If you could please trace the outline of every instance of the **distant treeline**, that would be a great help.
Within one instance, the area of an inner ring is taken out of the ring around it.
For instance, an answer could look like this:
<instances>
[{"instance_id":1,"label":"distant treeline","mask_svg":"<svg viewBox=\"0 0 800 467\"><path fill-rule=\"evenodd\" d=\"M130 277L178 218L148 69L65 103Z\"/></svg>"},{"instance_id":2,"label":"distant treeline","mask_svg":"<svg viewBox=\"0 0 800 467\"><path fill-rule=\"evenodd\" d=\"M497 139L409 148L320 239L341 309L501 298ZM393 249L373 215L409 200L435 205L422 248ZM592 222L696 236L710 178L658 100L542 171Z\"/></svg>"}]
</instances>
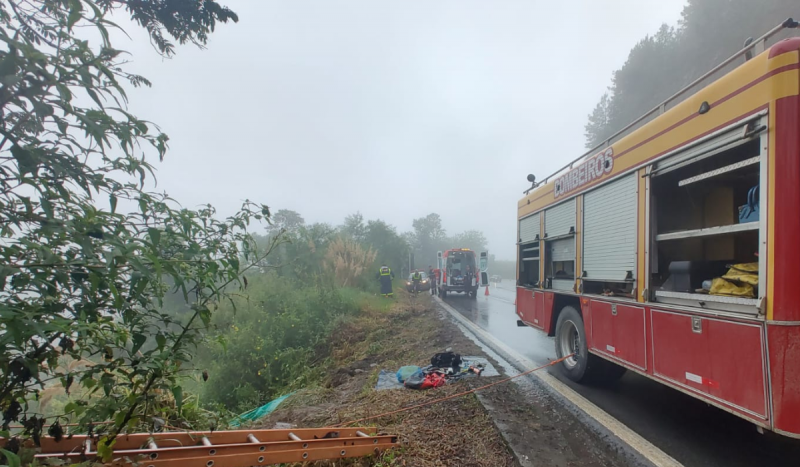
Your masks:
<instances>
[{"instance_id":1,"label":"distant treeline","mask_svg":"<svg viewBox=\"0 0 800 467\"><path fill-rule=\"evenodd\" d=\"M300 213L284 209L276 212L265 235L257 236L261 245L265 247L279 234L284 240L269 257L268 263L279 275L304 280L316 275L322 266L332 262L332 258L326 263L325 254L331 255L328 247L332 242L346 240L362 248L357 254L364 256L367 271L374 271L384 262L398 273L407 274L412 260L415 268L425 269L436 262L436 252L453 248L467 248L477 251L486 251L488 241L480 230L469 230L449 236L442 224L441 217L435 213L413 220L413 231L399 233L395 227L379 219L365 220L361 213L348 215L340 226L323 223L307 223ZM340 255L339 262L349 260L352 255Z\"/></svg>"},{"instance_id":2,"label":"distant treeline","mask_svg":"<svg viewBox=\"0 0 800 467\"><path fill-rule=\"evenodd\" d=\"M613 73L612 84L589 116L585 128L586 146L590 148L600 144L613 134L669 97L742 48L747 37L757 38L789 17L800 15L799 2L795 0L772 0L764 1L742 0L689 0L683 10L681 19L676 27L663 24L657 33L645 37L633 47L625 64Z\"/></svg>"}]
</instances>

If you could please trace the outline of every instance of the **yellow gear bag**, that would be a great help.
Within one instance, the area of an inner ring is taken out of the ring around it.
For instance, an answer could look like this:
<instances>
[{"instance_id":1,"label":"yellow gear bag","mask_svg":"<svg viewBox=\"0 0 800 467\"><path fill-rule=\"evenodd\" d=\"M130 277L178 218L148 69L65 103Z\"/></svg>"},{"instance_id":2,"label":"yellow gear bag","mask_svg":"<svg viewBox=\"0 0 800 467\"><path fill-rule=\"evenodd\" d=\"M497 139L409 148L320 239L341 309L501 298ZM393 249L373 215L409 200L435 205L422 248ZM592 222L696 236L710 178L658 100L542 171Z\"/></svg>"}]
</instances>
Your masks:
<instances>
[{"instance_id":1,"label":"yellow gear bag","mask_svg":"<svg viewBox=\"0 0 800 467\"><path fill-rule=\"evenodd\" d=\"M738 285L724 278L713 278L709 293L713 295L732 296L736 297L755 298L754 287L748 283L743 283L742 285Z\"/></svg>"},{"instance_id":2,"label":"yellow gear bag","mask_svg":"<svg viewBox=\"0 0 800 467\"><path fill-rule=\"evenodd\" d=\"M722 278L728 280L748 284L754 286L758 286L758 263L744 263L742 264L737 264L732 266Z\"/></svg>"}]
</instances>

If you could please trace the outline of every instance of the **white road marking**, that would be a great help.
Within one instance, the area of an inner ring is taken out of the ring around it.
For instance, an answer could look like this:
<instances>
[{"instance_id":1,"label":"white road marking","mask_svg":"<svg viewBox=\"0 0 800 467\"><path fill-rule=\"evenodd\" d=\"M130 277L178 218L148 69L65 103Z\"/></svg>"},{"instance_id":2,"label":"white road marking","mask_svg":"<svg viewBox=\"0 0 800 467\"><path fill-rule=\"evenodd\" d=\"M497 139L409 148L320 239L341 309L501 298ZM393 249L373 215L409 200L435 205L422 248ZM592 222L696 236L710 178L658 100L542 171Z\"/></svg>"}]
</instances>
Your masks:
<instances>
[{"instance_id":1,"label":"white road marking","mask_svg":"<svg viewBox=\"0 0 800 467\"><path fill-rule=\"evenodd\" d=\"M683 465L606 412L545 371L539 371L530 374L578 408L643 457L657 467L681 467ZM512 357L523 368L529 369L541 366L508 347L506 344L465 318L451 306L443 301L438 297L434 297L451 316L488 345L498 348L507 355Z\"/></svg>"}]
</instances>

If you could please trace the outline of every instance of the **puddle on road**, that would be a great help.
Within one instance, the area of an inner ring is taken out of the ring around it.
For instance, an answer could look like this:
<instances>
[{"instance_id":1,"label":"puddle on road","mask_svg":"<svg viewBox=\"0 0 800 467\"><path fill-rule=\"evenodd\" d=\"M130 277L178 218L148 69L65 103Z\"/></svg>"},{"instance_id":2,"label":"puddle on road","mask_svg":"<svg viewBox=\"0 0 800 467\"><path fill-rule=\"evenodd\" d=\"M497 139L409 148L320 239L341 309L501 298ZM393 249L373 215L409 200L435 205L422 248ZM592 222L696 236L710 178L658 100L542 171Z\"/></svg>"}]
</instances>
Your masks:
<instances>
[{"instance_id":1,"label":"puddle on road","mask_svg":"<svg viewBox=\"0 0 800 467\"><path fill-rule=\"evenodd\" d=\"M489 333L498 338L515 351L539 364L545 364L555 358L554 340L541 331L527 327L518 327L514 304L515 291L497 287L490 290L490 296L479 295L476 300L463 296L449 296L445 301L459 312L463 316Z\"/></svg>"}]
</instances>

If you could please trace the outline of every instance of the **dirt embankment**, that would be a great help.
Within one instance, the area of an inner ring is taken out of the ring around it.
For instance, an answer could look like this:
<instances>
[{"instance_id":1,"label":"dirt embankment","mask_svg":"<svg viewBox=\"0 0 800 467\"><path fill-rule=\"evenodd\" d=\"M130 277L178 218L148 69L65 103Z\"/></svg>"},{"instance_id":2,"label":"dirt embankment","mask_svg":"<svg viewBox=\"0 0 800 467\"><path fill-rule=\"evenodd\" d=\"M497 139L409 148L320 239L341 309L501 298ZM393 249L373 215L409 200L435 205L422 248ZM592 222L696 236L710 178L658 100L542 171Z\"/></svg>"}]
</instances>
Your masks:
<instances>
[{"instance_id":1,"label":"dirt embankment","mask_svg":"<svg viewBox=\"0 0 800 467\"><path fill-rule=\"evenodd\" d=\"M385 453L379 458L350 459L306 464L318 466L475 466L496 467L520 465L575 466L619 466L611 451L600 447L570 414L556 408L545 396L533 396L513 383L506 383L480 392L480 401L474 393L428 406L359 423L363 426L378 426L380 431L398 435L403 448ZM429 296L420 296L414 301L401 294L397 303L389 312L368 311L337 330L327 348L319 351L328 354L331 365L326 382L320 387L307 389L295 395L260 424L265 428L272 428L277 423L287 423L301 427L320 427L366 418L448 396L495 381L503 377L465 379L438 389L419 391L405 389L374 391L380 369L394 371L402 365L427 365L432 355L449 347L463 355L483 355L481 349L461 333L457 326L443 316ZM506 439L513 445L520 459L510 449Z\"/></svg>"}]
</instances>

